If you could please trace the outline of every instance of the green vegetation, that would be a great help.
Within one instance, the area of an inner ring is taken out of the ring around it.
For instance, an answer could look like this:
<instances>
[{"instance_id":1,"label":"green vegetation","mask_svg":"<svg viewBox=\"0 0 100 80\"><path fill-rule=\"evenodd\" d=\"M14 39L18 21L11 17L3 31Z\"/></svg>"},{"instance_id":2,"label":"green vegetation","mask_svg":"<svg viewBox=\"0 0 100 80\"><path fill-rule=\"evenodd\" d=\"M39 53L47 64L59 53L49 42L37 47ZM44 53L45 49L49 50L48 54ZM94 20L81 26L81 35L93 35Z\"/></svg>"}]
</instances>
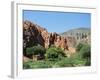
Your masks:
<instances>
[{"instance_id":1,"label":"green vegetation","mask_svg":"<svg viewBox=\"0 0 100 80\"><path fill-rule=\"evenodd\" d=\"M86 59L91 57L91 53L90 46L88 45L84 45L81 49L80 51L81 57Z\"/></svg>"},{"instance_id":2,"label":"green vegetation","mask_svg":"<svg viewBox=\"0 0 100 80\"><path fill-rule=\"evenodd\" d=\"M41 60L37 61L32 61L24 62L23 68L26 69L39 68L50 68L51 66L49 61Z\"/></svg>"},{"instance_id":3,"label":"green vegetation","mask_svg":"<svg viewBox=\"0 0 100 80\"><path fill-rule=\"evenodd\" d=\"M33 47L29 47L31 48L27 48L26 51L27 55L33 55L34 51L33 52Z\"/></svg>"},{"instance_id":4,"label":"green vegetation","mask_svg":"<svg viewBox=\"0 0 100 80\"><path fill-rule=\"evenodd\" d=\"M50 68L57 67L55 68L60 67L69 67L84 66L90 66L91 64L91 54L90 45L81 43L80 43L76 46L76 50L77 50L75 54L70 57L66 57L65 54L65 52L60 48L53 46L47 49L46 49L40 45L34 46L26 49L27 55L30 56L36 55L43 56L43 58L39 60L32 60L32 59L28 61L23 63L23 68L26 69L42 68Z\"/></svg>"},{"instance_id":5,"label":"green vegetation","mask_svg":"<svg viewBox=\"0 0 100 80\"><path fill-rule=\"evenodd\" d=\"M26 53L27 55L32 57L34 55L39 55L43 57L46 51L46 49L40 45L36 45L38 46L34 46L26 49Z\"/></svg>"},{"instance_id":6,"label":"green vegetation","mask_svg":"<svg viewBox=\"0 0 100 80\"><path fill-rule=\"evenodd\" d=\"M36 46L33 47L34 55L40 54L38 55L44 55L46 50L45 48L40 45Z\"/></svg>"},{"instance_id":7,"label":"green vegetation","mask_svg":"<svg viewBox=\"0 0 100 80\"><path fill-rule=\"evenodd\" d=\"M79 43L76 48L77 51L80 51L81 49L84 45L85 44Z\"/></svg>"},{"instance_id":8,"label":"green vegetation","mask_svg":"<svg viewBox=\"0 0 100 80\"><path fill-rule=\"evenodd\" d=\"M79 45L77 45L77 50L78 54L77 52L77 57L84 61L85 60L86 61L85 66L90 66L91 64L91 50L90 45L86 44L79 43Z\"/></svg>"},{"instance_id":9,"label":"green vegetation","mask_svg":"<svg viewBox=\"0 0 100 80\"><path fill-rule=\"evenodd\" d=\"M47 50L45 55L46 59L52 60L59 59L65 56L65 53L64 52L61 48L51 47L48 49Z\"/></svg>"}]
</instances>

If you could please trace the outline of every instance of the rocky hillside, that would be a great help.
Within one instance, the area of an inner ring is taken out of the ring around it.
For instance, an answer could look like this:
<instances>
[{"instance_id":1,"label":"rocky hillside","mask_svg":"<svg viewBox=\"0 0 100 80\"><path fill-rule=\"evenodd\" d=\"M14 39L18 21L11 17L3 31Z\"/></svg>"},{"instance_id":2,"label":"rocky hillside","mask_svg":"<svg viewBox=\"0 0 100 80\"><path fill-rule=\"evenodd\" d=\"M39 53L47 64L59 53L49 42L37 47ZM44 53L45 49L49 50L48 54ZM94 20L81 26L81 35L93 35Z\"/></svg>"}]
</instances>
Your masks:
<instances>
[{"instance_id":1,"label":"rocky hillside","mask_svg":"<svg viewBox=\"0 0 100 80\"><path fill-rule=\"evenodd\" d=\"M76 37L77 36L81 37L85 35L90 35L90 28L75 28L77 29L72 29L62 33L60 34L66 36L71 36Z\"/></svg>"},{"instance_id":2,"label":"rocky hillside","mask_svg":"<svg viewBox=\"0 0 100 80\"><path fill-rule=\"evenodd\" d=\"M84 42L90 44L91 36L91 32L90 28L75 28L77 29L72 29L68 31L61 33L60 35L66 38L70 38L69 39L67 39L71 41L67 41L73 44L71 45L74 45L74 43Z\"/></svg>"},{"instance_id":3,"label":"rocky hillside","mask_svg":"<svg viewBox=\"0 0 100 80\"><path fill-rule=\"evenodd\" d=\"M37 44L39 44L46 48L47 48L53 45L57 47L59 47L65 50L69 50L68 49L67 39L63 37L55 32L54 33L50 33L44 28L43 28L36 24L29 21L24 21L23 24L23 47L24 51L23 49L24 55L26 53L26 49L27 47L31 47Z\"/></svg>"}]
</instances>

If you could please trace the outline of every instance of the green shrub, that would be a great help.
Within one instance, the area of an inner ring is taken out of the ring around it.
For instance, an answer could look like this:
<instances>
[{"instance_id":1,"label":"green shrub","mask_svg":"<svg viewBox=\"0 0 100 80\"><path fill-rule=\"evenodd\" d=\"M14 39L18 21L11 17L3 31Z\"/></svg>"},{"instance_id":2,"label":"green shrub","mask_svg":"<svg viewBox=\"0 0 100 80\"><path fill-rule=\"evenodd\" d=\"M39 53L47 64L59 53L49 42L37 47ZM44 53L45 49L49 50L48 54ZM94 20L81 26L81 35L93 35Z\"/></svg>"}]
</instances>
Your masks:
<instances>
[{"instance_id":1,"label":"green shrub","mask_svg":"<svg viewBox=\"0 0 100 80\"><path fill-rule=\"evenodd\" d=\"M23 65L24 70L25 69L29 69L42 68L51 68L53 63L54 62L49 61L42 60L38 61L32 61L24 62Z\"/></svg>"},{"instance_id":2,"label":"green shrub","mask_svg":"<svg viewBox=\"0 0 100 80\"><path fill-rule=\"evenodd\" d=\"M83 43L79 43L76 47L76 51L80 51L81 49L84 45Z\"/></svg>"},{"instance_id":3,"label":"green shrub","mask_svg":"<svg viewBox=\"0 0 100 80\"><path fill-rule=\"evenodd\" d=\"M50 68L51 66L52 65L48 62L43 60L44 61L34 61L32 67L33 68Z\"/></svg>"},{"instance_id":4,"label":"green shrub","mask_svg":"<svg viewBox=\"0 0 100 80\"><path fill-rule=\"evenodd\" d=\"M30 56L35 55L44 55L46 51L44 47L40 45L36 45L38 46L34 46L26 49L26 54L28 55L32 55Z\"/></svg>"},{"instance_id":5,"label":"green shrub","mask_svg":"<svg viewBox=\"0 0 100 80\"><path fill-rule=\"evenodd\" d=\"M55 59L59 59L65 56L65 54L62 49L55 47L51 47L48 49L47 50L45 55L46 59L55 60Z\"/></svg>"},{"instance_id":6,"label":"green shrub","mask_svg":"<svg viewBox=\"0 0 100 80\"><path fill-rule=\"evenodd\" d=\"M84 45L81 49L79 53L81 54L81 57L86 59L91 57L91 50L89 45Z\"/></svg>"},{"instance_id":7,"label":"green shrub","mask_svg":"<svg viewBox=\"0 0 100 80\"><path fill-rule=\"evenodd\" d=\"M33 47L34 55L40 54L38 55L44 55L46 51L46 50L43 46L39 45L37 46L35 46Z\"/></svg>"},{"instance_id":8,"label":"green shrub","mask_svg":"<svg viewBox=\"0 0 100 80\"><path fill-rule=\"evenodd\" d=\"M34 51L33 52L33 47L30 47L26 49L26 54L29 55L33 55Z\"/></svg>"},{"instance_id":9,"label":"green shrub","mask_svg":"<svg viewBox=\"0 0 100 80\"><path fill-rule=\"evenodd\" d=\"M90 45L87 44L81 44L81 47L78 46L78 48L80 48L80 49L78 49L79 50L78 53L76 55L78 56L75 56L77 59L76 60L79 60L78 62L80 62L81 61L83 66L84 65L84 66L90 66L91 65L91 48ZM74 61L75 61L75 60ZM77 62L77 61L76 62Z\"/></svg>"},{"instance_id":10,"label":"green shrub","mask_svg":"<svg viewBox=\"0 0 100 80\"><path fill-rule=\"evenodd\" d=\"M90 58L86 59L85 67L86 66L90 66L91 64L91 59Z\"/></svg>"},{"instance_id":11,"label":"green shrub","mask_svg":"<svg viewBox=\"0 0 100 80\"><path fill-rule=\"evenodd\" d=\"M32 62L34 61L29 60L31 61L25 62L23 64L23 69L31 69L32 67Z\"/></svg>"},{"instance_id":12,"label":"green shrub","mask_svg":"<svg viewBox=\"0 0 100 80\"><path fill-rule=\"evenodd\" d=\"M55 67L72 67L73 65L72 60L70 58L64 57L66 58L61 58L63 59L58 61L52 66Z\"/></svg>"},{"instance_id":13,"label":"green shrub","mask_svg":"<svg viewBox=\"0 0 100 80\"><path fill-rule=\"evenodd\" d=\"M23 64L23 69L30 69L31 68L29 64L25 62Z\"/></svg>"},{"instance_id":14,"label":"green shrub","mask_svg":"<svg viewBox=\"0 0 100 80\"><path fill-rule=\"evenodd\" d=\"M86 60L84 59L75 58L71 60L74 60L72 61L73 65L73 66L77 67L75 66L85 66L86 62Z\"/></svg>"}]
</instances>

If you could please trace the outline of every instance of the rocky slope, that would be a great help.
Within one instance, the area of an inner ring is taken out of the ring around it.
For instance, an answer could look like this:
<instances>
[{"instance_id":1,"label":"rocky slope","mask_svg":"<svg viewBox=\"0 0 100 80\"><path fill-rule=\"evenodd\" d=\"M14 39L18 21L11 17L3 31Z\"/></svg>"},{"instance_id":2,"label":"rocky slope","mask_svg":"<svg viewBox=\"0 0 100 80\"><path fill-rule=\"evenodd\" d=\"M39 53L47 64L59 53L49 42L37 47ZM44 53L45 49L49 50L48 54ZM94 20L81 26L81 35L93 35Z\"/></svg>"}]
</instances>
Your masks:
<instances>
[{"instance_id":1,"label":"rocky slope","mask_svg":"<svg viewBox=\"0 0 100 80\"><path fill-rule=\"evenodd\" d=\"M65 50L69 50L68 49L67 39L61 36L55 32L54 33L50 33L44 28L43 28L36 24L29 21L24 21L23 24L23 47L24 51L23 49L24 53L27 53L25 52L27 47L31 47L35 45L35 44L39 44L46 48L48 48L52 45L57 46L55 47L59 47Z\"/></svg>"},{"instance_id":2,"label":"rocky slope","mask_svg":"<svg viewBox=\"0 0 100 80\"><path fill-rule=\"evenodd\" d=\"M68 31L61 33L60 35L66 38L70 38L68 39L69 41L68 42L72 43L73 46L74 44L75 43L80 43L78 42L86 43L90 44L91 43L90 39L91 41L91 32L90 28L75 28L77 29L72 29Z\"/></svg>"}]
</instances>

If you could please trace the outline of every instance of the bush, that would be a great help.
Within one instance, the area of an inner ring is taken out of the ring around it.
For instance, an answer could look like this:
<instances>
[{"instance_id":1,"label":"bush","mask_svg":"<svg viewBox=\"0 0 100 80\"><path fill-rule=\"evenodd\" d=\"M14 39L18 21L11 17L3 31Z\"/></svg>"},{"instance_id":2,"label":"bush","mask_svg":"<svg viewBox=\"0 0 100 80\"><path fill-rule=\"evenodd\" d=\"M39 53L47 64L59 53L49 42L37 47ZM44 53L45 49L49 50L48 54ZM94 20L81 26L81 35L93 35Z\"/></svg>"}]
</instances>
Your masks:
<instances>
[{"instance_id":1,"label":"bush","mask_svg":"<svg viewBox=\"0 0 100 80\"><path fill-rule=\"evenodd\" d=\"M87 59L85 60L87 60L85 64L85 66L90 66L91 64L91 59L89 58Z\"/></svg>"},{"instance_id":2,"label":"bush","mask_svg":"<svg viewBox=\"0 0 100 80\"><path fill-rule=\"evenodd\" d=\"M78 50L79 52L84 45L83 43L79 43L76 48L77 52Z\"/></svg>"},{"instance_id":3,"label":"bush","mask_svg":"<svg viewBox=\"0 0 100 80\"><path fill-rule=\"evenodd\" d=\"M23 64L23 69L30 69L31 68L29 64L25 62Z\"/></svg>"},{"instance_id":4,"label":"bush","mask_svg":"<svg viewBox=\"0 0 100 80\"><path fill-rule=\"evenodd\" d=\"M55 47L51 47L48 49L47 50L45 55L46 59L52 60L59 59L65 56L65 54L62 49Z\"/></svg>"},{"instance_id":5,"label":"bush","mask_svg":"<svg viewBox=\"0 0 100 80\"><path fill-rule=\"evenodd\" d=\"M80 53L82 58L86 59L91 57L91 50L89 45L84 45L81 49L79 53Z\"/></svg>"},{"instance_id":6,"label":"bush","mask_svg":"<svg viewBox=\"0 0 100 80\"><path fill-rule=\"evenodd\" d=\"M31 69L32 67L32 62L34 61L29 60L31 61L25 62L23 64L23 69Z\"/></svg>"},{"instance_id":7,"label":"bush","mask_svg":"<svg viewBox=\"0 0 100 80\"><path fill-rule=\"evenodd\" d=\"M71 58L65 58L67 57L63 58L63 59L56 62L54 66L57 67L70 67L83 66L86 64L86 60L78 58L74 57L76 58L72 57L73 58L69 57Z\"/></svg>"},{"instance_id":8,"label":"bush","mask_svg":"<svg viewBox=\"0 0 100 80\"><path fill-rule=\"evenodd\" d=\"M77 58L73 58L72 60L73 66L76 66L74 67L79 66L85 66L86 62L86 60L84 59Z\"/></svg>"},{"instance_id":9,"label":"bush","mask_svg":"<svg viewBox=\"0 0 100 80\"><path fill-rule=\"evenodd\" d=\"M44 60L40 61L34 61L32 67L33 68L50 68L51 66L52 65L48 62Z\"/></svg>"},{"instance_id":10,"label":"bush","mask_svg":"<svg viewBox=\"0 0 100 80\"><path fill-rule=\"evenodd\" d=\"M86 45L83 47L82 48L80 51L81 57L86 60L85 66L90 66L91 64L91 50L89 45Z\"/></svg>"},{"instance_id":11,"label":"bush","mask_svg":"<svg viewBox=\"0 0 100 80\"><path fill-rule=\"evenodd\" d=\"M80 61L83 61L83 64L86 66L90 66L91 64L91 49L90 45L86 44L82 44L79 46L77 46L78 51L79 50L77 55L76 58L80 58ZM85 61L85 65L84 63Z\"/></svg>"},{"instance_id":12,"label":"bush","mask_svg":"<svg viewBox=\"0 0 100 80\"><path fill-rule=\"evenodd\" d=\"M39 45L37 46L35 46L33 47L34 55L40 54L38 55L44 55L46 51L46 50L43 46Z\"/></svg>"},{"instance_id":13,"label":"bush","mask_svg":"<svg viewBox=\"0 0 100 80\"><path fill-rule=\"evenodd\" d=\"M35 55L44 55L46 51L44 47L40 45L36 45L38 46L34 46L26 49L26 54L30 56Z\"/></svg>"},{"instance_id":14,"label":"bush","mask_svg":"<svg viewBox=\"0 0 100 80\"><path fill-rule=\"evenodd\" d=\"M33 47L30 47L26 49L26 53L27 55L31 55L32 56L34 52L33 49Z\"/></svg>"},{"instance_id":15,"label":"bush","mask_svg":"<svg viewBox=\"0 0 100 80\"><path fill-rule=\"evenodd\" d=\"M38 61L32 61L24 62L23 65L24 70L25 69L29 69L42 68L51 68L53 63L54 62L49 61L42 60Z\"/></svg>"},{"instance_id":16,"label":"bush","mask_svg":"<svg viewBox=\"0 0 100 80\"><path fill-rule=\"evenodd\" d=\"M52 66L55 67L72 67L73 65L72 60L70 58L64 57L66 58L61 58L63 59L58 61Z\"/></svg>"},{"instance_id":17,"label":"bush","mask_svg":"<svg viewBox=\"0 0 100 80\"><path fill-rule=\"evenodd\" d=\"M91 56L91 49L90 45L86 44L84 44L80 43L77 47L78 48L76 48L79 53L79 54L81 57L87 59L85 58L90 58Z\"/></svg>"}]
</instances>

